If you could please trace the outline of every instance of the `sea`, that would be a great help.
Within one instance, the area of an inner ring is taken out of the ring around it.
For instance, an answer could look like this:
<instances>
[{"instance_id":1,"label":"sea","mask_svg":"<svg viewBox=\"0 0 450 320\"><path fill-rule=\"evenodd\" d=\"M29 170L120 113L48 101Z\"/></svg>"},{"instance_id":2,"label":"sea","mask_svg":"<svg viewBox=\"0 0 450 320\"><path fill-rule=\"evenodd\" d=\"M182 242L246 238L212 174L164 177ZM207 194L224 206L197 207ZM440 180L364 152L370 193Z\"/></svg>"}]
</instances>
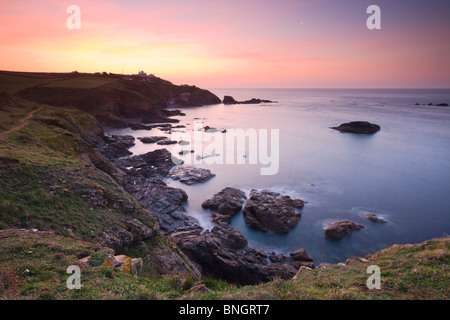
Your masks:
<instances>
[{"instance_id":1,"label":"sea","mask_svg":"<svg viewBox=\"0 0 450 320\"><path fill-rule=\"evenodd\" d=\"M222 105L180 108L185 116L178 116L180 128L175 128L170 132L153 129L149 131L125 129L111 131L110 134L130 134L136 137L163 136L184 141L183 150L191 151L181 157L186 165L193 165L211 170L216 176L205 182L188 186L168 177L165 182L170 186L185 190L189 196L185 206L189 215L194 216L206 230L212 228L210 211L202 208L201 203L226 187L236 187L248 194L253 190L268 190L306 201L298 224L286 234L266 233L247 228L242 212L235 214L230 224L242 232L251 246L270 252L287 254L300 248L306 249L316 264L342 262L353 256L363 257L395 244L416 243L433 238L447 236L450 232L450 107L435 105L450 102L450 89L213 89L208 89L222 99L227 94L240 101L256 98L274 101L274 103ZM324 236L323 228L336 220L349 220L364 225L363 229L336 240ZM351 121L367 121L380 125L380 131L371 135L343 133L330 128ZM136 156L162 147L172 150L181 146L164 146L142 143L136 138L136 144L130 150ZM388 223L375 223L364 217L368 213L374 213ZM240 145L231 133L245 135ZM201 128L206 126L217 129L206 132Z\"/></svg>"}]
</instances>

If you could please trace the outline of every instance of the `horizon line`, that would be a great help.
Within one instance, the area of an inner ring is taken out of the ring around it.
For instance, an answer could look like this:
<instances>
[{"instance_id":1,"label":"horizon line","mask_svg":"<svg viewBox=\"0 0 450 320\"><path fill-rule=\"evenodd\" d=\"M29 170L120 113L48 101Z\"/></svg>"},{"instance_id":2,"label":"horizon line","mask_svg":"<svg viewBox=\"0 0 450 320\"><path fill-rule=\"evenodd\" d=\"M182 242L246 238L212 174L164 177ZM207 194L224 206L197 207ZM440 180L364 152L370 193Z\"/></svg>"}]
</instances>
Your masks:
<instances>
[{"instance_id":1,"label":"horizon line","mask_svg":"<svg viewBox=\"0 0 450 320\"><path fill-rule=\"evenodd\" d=\"M446 87L208 87L206 86L202 88L209 90L220 89L275 89L273 90L282 89L288 89L293 90L297 89L306 90L450 90L450 87L444 88ZM70 71L28 71L6 70L1 69L0 72L21 73L53 74L68 74L76 72L80 74L87 74L96 75L96 72L85 72L76 70ZM106 72L116 75L123 75L125 76L134 74L115 73L113 72ZM172 82L172 81L166 79L160 78L166 80ZM179 86L182 84L178 84ZM196 86L198 85L192 84Z\"/></svg>"}]
</instances>

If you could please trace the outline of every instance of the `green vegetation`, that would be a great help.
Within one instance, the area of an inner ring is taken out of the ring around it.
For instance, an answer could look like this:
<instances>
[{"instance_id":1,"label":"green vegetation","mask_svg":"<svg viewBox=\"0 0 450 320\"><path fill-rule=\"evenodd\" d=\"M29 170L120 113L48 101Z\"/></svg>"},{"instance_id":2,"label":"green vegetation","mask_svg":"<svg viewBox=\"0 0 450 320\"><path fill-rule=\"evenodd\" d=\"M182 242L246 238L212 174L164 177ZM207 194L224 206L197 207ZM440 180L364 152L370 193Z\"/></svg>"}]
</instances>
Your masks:
<instances>
[{"instance_id":1,"label":"green vegetation","mask_svg":"<svg viewBox=\"0 0 450 320\"><path fill-rule=\"evenodd\" d=\"M346 299L448 299L450 284L449 271L450 255L450 238L435 239L414 245L395 246L370 256L365 260L352 258L344 265L334 265L314 270L303 269L296 279L286 281L277 279L267 283L253 286L239 286L215 279L204 278L200 281L189 277L172 277L152 279L145 277L135 277L107 267L93 268L79 263L79 259L87 256L96 257L95 267L99 265L104 255L100 246L87 242L56 235L50 232L38 232L14 230L5 230L0 232L0 299L152 299L202 299L206 300L223 299L248 300ZM65 284L69 276L66 272L68 265L80 265L82 289L69 290ZM366 282L368 275L366 271L369 265L378 265L381 270L381 289L367 289Z\"/></svg>"}]
</instances>

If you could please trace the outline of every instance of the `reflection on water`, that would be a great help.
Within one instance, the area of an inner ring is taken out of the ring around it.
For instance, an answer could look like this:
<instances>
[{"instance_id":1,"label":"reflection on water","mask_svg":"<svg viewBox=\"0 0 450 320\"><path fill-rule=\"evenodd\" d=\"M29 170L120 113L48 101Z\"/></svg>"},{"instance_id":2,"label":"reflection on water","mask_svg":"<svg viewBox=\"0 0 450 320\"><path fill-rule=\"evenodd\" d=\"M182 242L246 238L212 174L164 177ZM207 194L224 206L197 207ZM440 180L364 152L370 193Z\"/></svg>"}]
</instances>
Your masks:
<instances>
[{"instance_id":1,"label":"reflection on water","mask_svg":"<svg viewBox=\"0 0 450 320\"><path fill-rule=\"evenodd\" d=\"M256 98L275 100L278 104L246 105L220 105L182 109L186 116L178 118L187 131L193 133L194 120L202 119L203 125L228 129L278 129L280 134L279 143L279 172L272 176L261 176L260 165L242 164L199 164L215 173L216 177L202 184L187 186L167 178L168 185L184 189L190 195L186 207L190 214L198 218L205 228L210 228L209 211L202 209L201 203L226 186L238 187L248 194L251 189L268 189L290 195L307 201L298 225L286 235L264 234L247 228L241 212L232 217L231 224L245 235L251 245L270 251L288 253L301 247L306 249L314 258L315 263L342 261L352 256L363 256L395 243L410 243L441 236L450 231L450 113L450 108L423 106L414 104L450 102L450 90L363 90L217 89L212 91L220 97L231 94L237 100ZM363 224L365 228L337 241L325 238L322 229L330 221L346 219ZM328 127L355 120L364 120L381 125L381 131L370 136L341 133ZM126 129L113 132L141 136L171 135L159 130L137 131ZM142 144L138 139L131 151L137 154L164 147L153 144ZM388 221L387 225L375 223L365 219L364 212L371 212Z\"/></svg>"}]
</instances>

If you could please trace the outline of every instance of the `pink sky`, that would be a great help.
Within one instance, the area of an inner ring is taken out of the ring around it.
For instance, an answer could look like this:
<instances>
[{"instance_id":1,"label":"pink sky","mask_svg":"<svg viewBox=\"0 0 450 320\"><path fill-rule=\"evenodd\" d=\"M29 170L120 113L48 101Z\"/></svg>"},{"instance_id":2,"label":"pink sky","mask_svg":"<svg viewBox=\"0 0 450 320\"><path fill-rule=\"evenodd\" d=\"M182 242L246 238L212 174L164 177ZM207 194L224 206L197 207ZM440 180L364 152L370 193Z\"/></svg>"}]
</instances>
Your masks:
<instances>
[{"instance_id":1,"label":"pink sky","mask_svg":"<svg viewBox=\"0 0 450 320\"><path fill-rule=\"evenodd\" d=\"M366 9L373 1L328 0L304 1L282 0L278 1L192 0L153 1L149 0L109 1L100 0L90 1L23 0L19 1L2 0L0 6L0 70L59 72L73 71L88 72L102 71L131 74L143 70L178 84L194 84L205 88L224 87L241 87L376 88L450 88L449 40L450 32L445 1L431 0L432 6L424 7L423 2L411 1L396 2L381 0L376 1L382 10L382 30L368 30ZM77 4L81 10L81 30L69 30L66 26L67 6Z\"/></svg>"}]
</instances>

